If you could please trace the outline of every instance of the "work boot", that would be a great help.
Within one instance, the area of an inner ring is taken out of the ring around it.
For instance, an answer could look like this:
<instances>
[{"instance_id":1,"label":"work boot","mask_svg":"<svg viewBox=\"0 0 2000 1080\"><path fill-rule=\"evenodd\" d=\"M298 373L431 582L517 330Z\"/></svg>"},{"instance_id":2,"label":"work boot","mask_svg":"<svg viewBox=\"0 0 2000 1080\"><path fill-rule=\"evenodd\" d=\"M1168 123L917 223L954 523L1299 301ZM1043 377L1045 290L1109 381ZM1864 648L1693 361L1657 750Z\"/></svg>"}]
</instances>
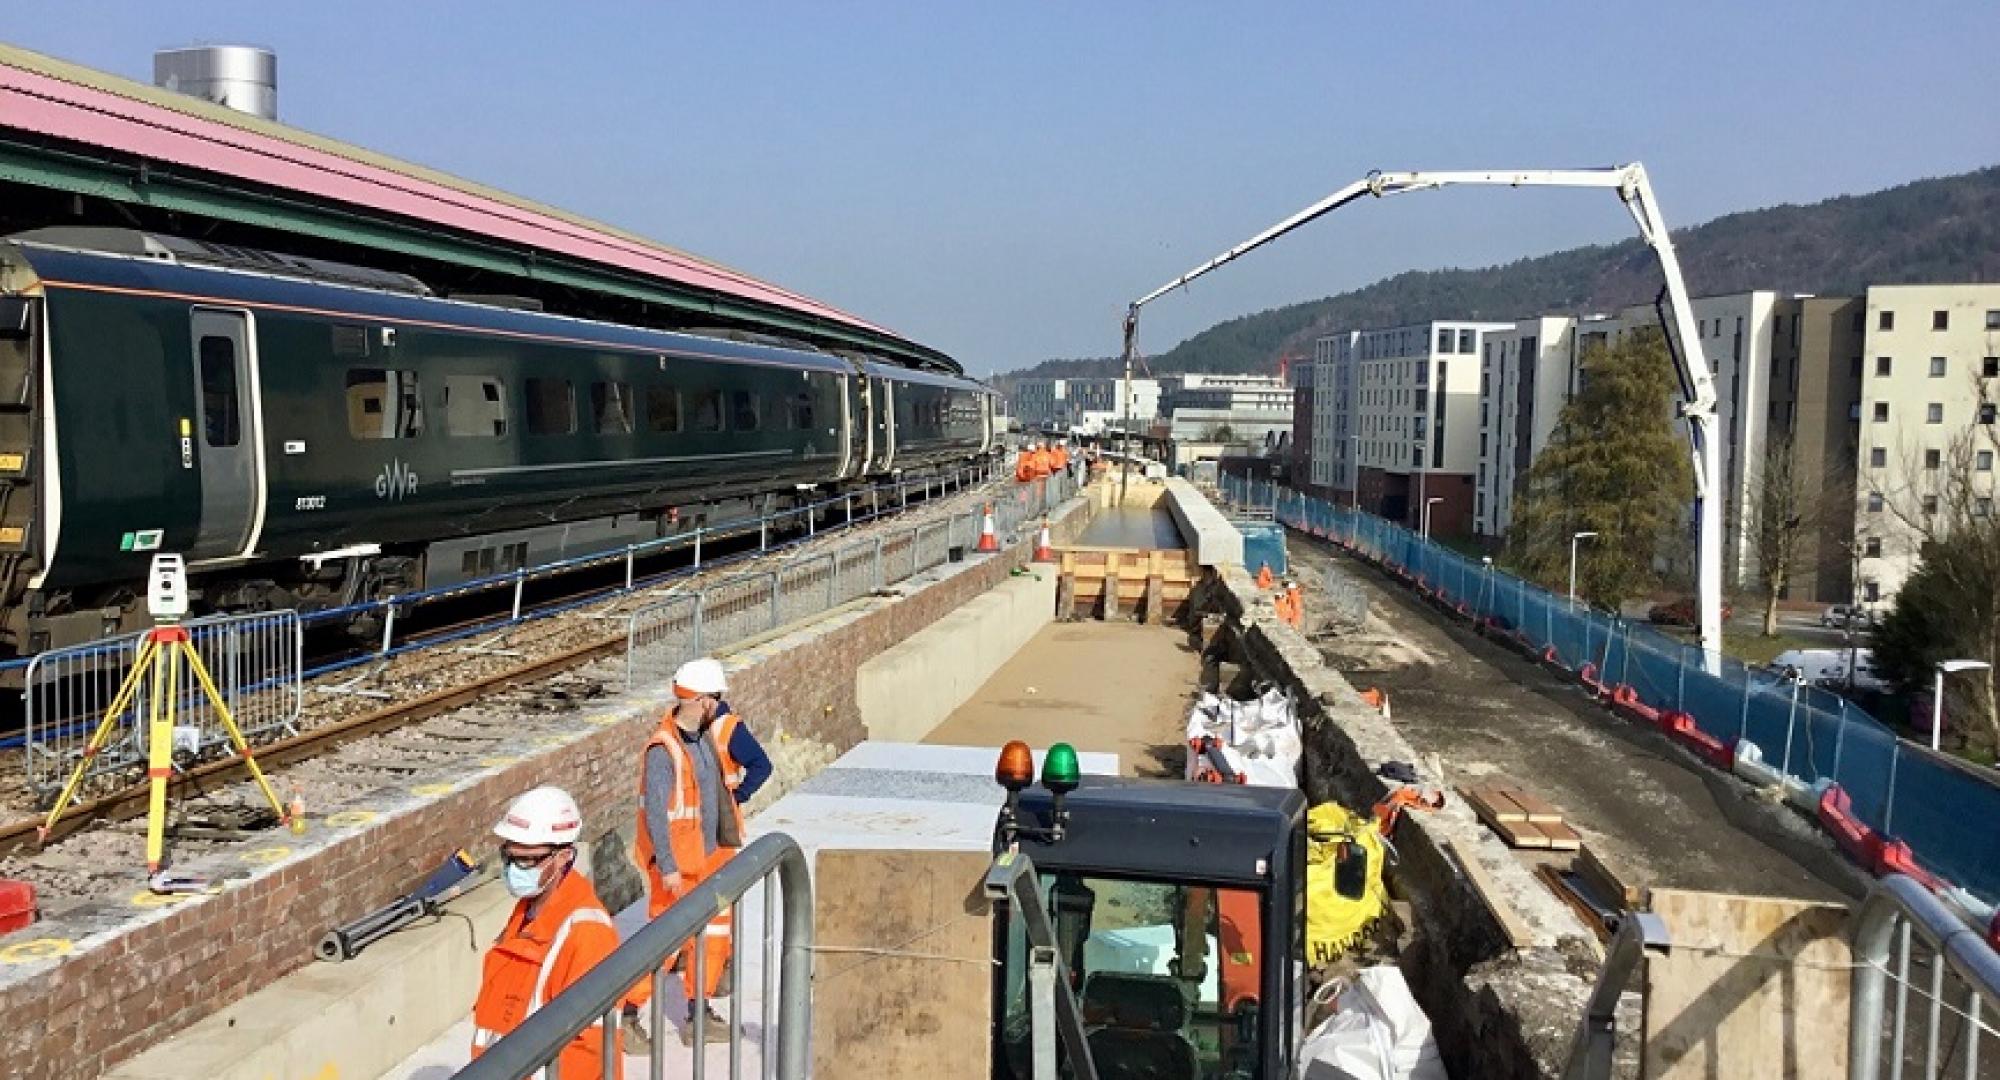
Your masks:
<instances>
[{"instance_id":1,"label":"work boot","mask_svg":"<svg viewBox=\"0 0 2000 1080\"><path fill-rule=\"evenodd\" d=\"M727 1043L729 1039L729 1031L726 1023L711 1006L705 1006L705 1024L703 1035L705 1043ZM690 1004L687 1024L680 1035L684 1046L694 1046L695 1030L694 1018L695 1012L694 1006Z\"/></svg>"},{"instance_id":2,"label":"work boot","mask_svg":"<svg viewBox=\"0 0 2000 1080\"><path fill-rule=\"evenodd\" d=\"M636 1006L628 1005L623 1008L620 1023L624 1036L625 1051L630 1054L644 1055L651 1053L652 1037L642 1022L640 1010Z\"/></svg>"}]
</instances>

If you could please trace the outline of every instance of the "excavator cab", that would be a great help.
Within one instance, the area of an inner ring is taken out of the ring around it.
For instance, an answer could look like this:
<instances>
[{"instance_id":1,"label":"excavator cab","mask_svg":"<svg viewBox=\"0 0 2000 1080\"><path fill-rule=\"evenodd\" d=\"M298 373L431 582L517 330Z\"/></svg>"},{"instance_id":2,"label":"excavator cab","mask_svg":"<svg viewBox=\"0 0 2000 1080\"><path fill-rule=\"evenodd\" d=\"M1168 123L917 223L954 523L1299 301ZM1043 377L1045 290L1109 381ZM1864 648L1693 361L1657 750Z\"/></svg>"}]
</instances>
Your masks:
<instances>
[{"instance_id":1,"label":"excavator cab","mask_svg":"<svg viewBox=\"0 0 2000 1080\"><path fill-rule=\"evenodd\" d=\"M1173 1080L1280 1080L1291 1075L1299 1035L1306 801L1291 789L1085 776L1062 795L1034 788L1017 791L996 830L996 852L1028 855L1036 871L1034 885L1049 919L1098 1078ZM1022 919L1002 901L995 908L994 1076L1030 1080L1032 1036L1027 935ZM1058 1063L1062 1076L1076 1075L1064 1054Z\"/></svg>"}]
</instances>

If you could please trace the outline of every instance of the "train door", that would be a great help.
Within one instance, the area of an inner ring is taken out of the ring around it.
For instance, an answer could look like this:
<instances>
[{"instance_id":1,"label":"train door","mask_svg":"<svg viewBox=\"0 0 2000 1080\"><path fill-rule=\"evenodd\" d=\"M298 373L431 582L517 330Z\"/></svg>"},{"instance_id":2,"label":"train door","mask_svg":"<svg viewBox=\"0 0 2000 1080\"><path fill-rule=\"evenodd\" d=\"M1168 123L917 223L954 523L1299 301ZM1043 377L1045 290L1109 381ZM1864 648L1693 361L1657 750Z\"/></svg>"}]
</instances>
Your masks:
<instances>
[{"instance_id":1,"label":"train door","mask_svg":"<svg viewBox=\"0 0 2000 1080\"><path fill-rule=\"evenodd\" d=\"M259 382L247 313L195 308L191 318L192 353L197 404L190 431L184 430L198 464L201 495L199 529L187 557L198 560L248 555L261 528L265 496Z\"/></svg>"},{"instance_id":2,"label":"train door","mask_svg":"<svg viewBox=\"0 0 2000 1080\"><path fill-rule=\"evenodd\" d=\"M882 455L878 471L887 472L893 469L896 455L895 390L894 383L886 378L878 378L875 384L880 387L880 397L877 405L881 435Z\"/></svg>"},{"instance_id":3,"label":"train door","mask_svg":"<svg viewBox=\"0 0 2000 1080\"><path fill-rule=\"evenodd\" d=\"M837 429L839 436L839 459L834 478L840 480L848 478L850 469L854 463L854 421L851 392L853 379L850 375L835 376L839 400L839 420Z\"/></svg>"}]
</instances>

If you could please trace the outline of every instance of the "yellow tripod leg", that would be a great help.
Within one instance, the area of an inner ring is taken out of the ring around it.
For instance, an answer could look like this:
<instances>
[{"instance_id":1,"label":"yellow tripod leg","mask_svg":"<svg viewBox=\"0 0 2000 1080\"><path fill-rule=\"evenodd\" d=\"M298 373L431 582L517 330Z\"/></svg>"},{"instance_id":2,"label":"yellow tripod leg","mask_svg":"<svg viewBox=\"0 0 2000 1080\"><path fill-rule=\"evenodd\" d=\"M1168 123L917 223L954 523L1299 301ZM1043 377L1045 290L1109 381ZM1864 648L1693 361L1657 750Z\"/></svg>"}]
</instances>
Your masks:
<instances>
[{"instance_id":1,"label":"yellow tripod leg","mask_svg":"<svg viewBox=\"0 0 2000 1080\"><path fill-rule=\"evenodd\" d=\"M132 668L125 677L100 723L86 744L83 755L72 772L60 796L56 801L43 825L38 829L38 840L44 842L80 787L92 760L103 748L138 688L159 646L149 639L143 641Z\"/></svg>"},{"instance_id":2,"label":"yellow tripod leg","mask_svg":"<svg viewBox=\"0 0 2000 1080\"><path fill-rule=\"evenodd\" d=\"M185 651L193 671L205 695L253 779L279 816L281 825L291 825L290 815L256 761L252 749L236 724L231 713L196 652L190 644L182 642L179 648Z\"/></svg>"},{"instance_id":3,"label":"yellow tripod leg","mask_svg":"<svg viewBox=\"0 0 2000 1080\"><path fill-rule=\"evenodd\" d=\"M149 704L149 804L146 853L149 873L157 872L164 861L164 836L167 789L172 770L172 742L179 687L179 647L169 649L157 656L151 670L152 695Z\"/></svg>"}]
</instances>

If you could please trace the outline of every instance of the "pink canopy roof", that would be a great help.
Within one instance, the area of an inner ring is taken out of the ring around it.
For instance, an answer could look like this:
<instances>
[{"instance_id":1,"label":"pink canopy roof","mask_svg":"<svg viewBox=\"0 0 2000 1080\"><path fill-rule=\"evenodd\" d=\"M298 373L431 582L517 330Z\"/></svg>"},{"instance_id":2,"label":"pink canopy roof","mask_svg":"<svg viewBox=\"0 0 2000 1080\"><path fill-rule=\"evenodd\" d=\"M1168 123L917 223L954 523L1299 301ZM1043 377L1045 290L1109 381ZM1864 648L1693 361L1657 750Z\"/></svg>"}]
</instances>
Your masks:
<instances>
[{"instance_id":1,"label":"pink canopy roof","mask_svg":"<svg viewBox=\"0 0 2000 1080\"><path fill-rule=\"evenodd\" d=\"M165 92L16 49L0 47L0 127L17 129L429 223L766 304L884 334L892 333L816 300L602 225L429 170L190 98L176 100Z\"/></svg>"}]
</instances>

